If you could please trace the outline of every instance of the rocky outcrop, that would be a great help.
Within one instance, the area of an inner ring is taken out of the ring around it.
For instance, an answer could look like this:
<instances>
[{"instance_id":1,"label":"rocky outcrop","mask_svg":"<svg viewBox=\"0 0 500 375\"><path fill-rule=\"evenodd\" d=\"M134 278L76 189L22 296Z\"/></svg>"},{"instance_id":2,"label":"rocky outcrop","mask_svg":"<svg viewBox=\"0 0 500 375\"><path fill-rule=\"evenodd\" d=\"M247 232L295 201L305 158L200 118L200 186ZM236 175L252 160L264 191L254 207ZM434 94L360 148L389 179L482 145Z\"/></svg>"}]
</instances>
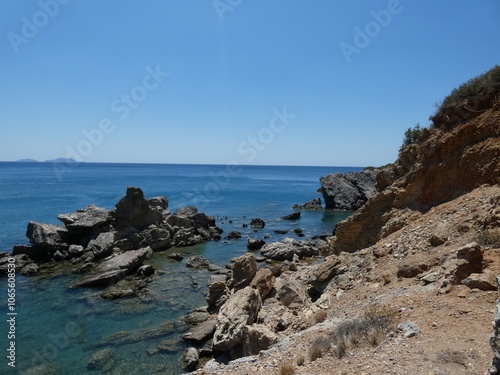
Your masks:
<instances>
[{"instance_id":1,"label":"rocky outcrop","mask_svg":"<svg viewBox=\"0 0 500 375\"><path fill-rule=\"evenodd\" d=\"M398 159L392 168L395 182L369 200L356 212L347 219L336 226L334 239L330 242L330 251L335 254L341 251L352 252L370 246L399 229L411 221L413 212L424 213L433 207L456 198L484 184L491 185L500 183L500 164L496 161L500 160L500 119L499 102L491 104L490 108L472 119L464 121L451 129L437 128L425 131L420 142L407 145L401 151Z\"/></svg>"},{"instance_id":2,"label":"rocky outcrop","mask_svg":"<svg viewBox=\"0 0 500 375\"><path fill-rule=\"evenodd\" d=\"M270 259L283 261L287 260L292 261L295 256L299 258L310 257L319 255L319 250L316 242L308 241L300 241L290 238L286 238L281 242L277 242L266 244L260 251L263 256Z\"/></svg>"},{"instance_id":3,"label":"rocky outcrop","mask_svg":"<svg viewBox=\"0 0 500 375\"><path fill-rule=\"evenodd\" d=\"M151 206L145 198L141 189L134 187L128 187L126 194L115 206L115 208L111 214L115 222L116 227L118 230L122 230L130 228L141 230L146 228L153 224L157 224L161 222L163 217L161 207L156 206Z\"/></svg>"},{"instance_id":4,"label":"rocky outcrop","mask_svg":"<svg viewBox=\"0 0 500 375\"><path fill-rule=\"evenodd\" d=\"M243 356L247 356L259 354L260 351L268 349L272 345L278 341L278 335L265 326L263 325L255 324L251 326L247 326L243 327L242 334L242 352Z\"/></svg>"},{"instance_id":5,"label":"rocky outcrop","mask_svg":"<svg viewBox=\"0 0 500 375\"><path fill-rule=\"evenodd\" d=\"M58 215L57 217L65 226L68 232L80 235L90 235L97 230L100 231L105 231L110 221L110 211L103 208L97 207L94 205L91 205L72 213Z\"/></svg>"},{"instance_id":6,"label":"rocky outcrop","mask_svg":"<svg viewBox=\"0 0 500 375\"><path fill-rule=\"evenodd\" d=\"M214 351L227 352L242 343L243 335L243 328L247 325L251 325L256 321L262 302L258 291L250 287L247 287L238 291L230 297L228 301L221 308L217 317L217 327L214 336L213 341Z\"/></svg>"},{"instance_id":7,"label":"rocky outcrop","mask_svg":"<svg viewBox=\"0 0 500 375\"><path fill-rule=\"evenodd\" d=\"M99 286L112 284L120 280L140 267L144 261L152 256L152 251L150 247L142 249L136 250L126 252L116 255L99 265L93 274L86 277L75 284L75 286Z\"/></svg>"},{"instance_id":8,"label":"rocky outcrop","mask_svg":"<svg viewBox=\"0 0 500 375\"><path fill-rule=\"evenodd\" d=\"M348 210L357 210L371 197L377 192L375 187L376 181L376 177L380 170L378 169L367 169L360 172L350 172L343 174L339 173L333 174L320 178L321 187L319 191L321 192L327 209Z\"/></svg>"},{"instance_id":9,"label":"rocky outcrop","mask_svg":"<svg viewBox=\"0 0 500 375\"><path fill-rule=\"evenodd\" d=\"M315 198L307 202L302 205L296 204L295 204L291 207L296 210L303 210L318 211L323 209L320 198Z\"/></svg>"},{"instance_id":10,"label":"rocky outcrop","mask_svg":"<svg viewBox=\"0 0 500 375\"><path fill-rule=\"evenodd\" d=\"M257 266L256 261L254 256L250 254L245 255L237 258L231 267L232 276L228 283L228 287L234 290L242 289L250 284L256 274L257 270Z\"/></svg>"},{"instance_id":11,"label":"rocky outcrop","mask_svg":"<svg viewBox=\"0 0 500 375\"><path fill-rule=\"evenodd\" d=\"M49 253L53 253L58 250L65 250L69 248L68 241L70 237L68 231L65 227L49 224L45 224L31 221L28 224L26 235L31 243L46 254Z\"/></svg>"}]
</instances>

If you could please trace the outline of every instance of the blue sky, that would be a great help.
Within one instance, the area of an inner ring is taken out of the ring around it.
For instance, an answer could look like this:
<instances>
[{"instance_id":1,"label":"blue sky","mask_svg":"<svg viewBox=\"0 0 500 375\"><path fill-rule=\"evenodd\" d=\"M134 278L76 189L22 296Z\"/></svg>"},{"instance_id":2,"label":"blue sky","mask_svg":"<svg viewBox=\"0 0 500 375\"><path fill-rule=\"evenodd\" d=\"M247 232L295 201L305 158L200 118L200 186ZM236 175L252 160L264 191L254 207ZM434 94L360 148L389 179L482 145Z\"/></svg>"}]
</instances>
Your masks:
<instances>
[{"instance_id":1,"label":"blue sky","mask_svg":"<svg viewBox=\"0 0 500 375\"><path fill-rule=\"evenodd\" d=\"M405 129L418 123L427 125L435 103L444 98L454 87L500 63L500 2L496 0L382 0L359 1L307 0L158 0L142 1L52 0L30 1L4 0L0 3L0 160L9 161L24 158L43 160L69 156L88 162L123 162L245 164L352 166L381 165L395 160Z\"/></svg>"}]
</instances>

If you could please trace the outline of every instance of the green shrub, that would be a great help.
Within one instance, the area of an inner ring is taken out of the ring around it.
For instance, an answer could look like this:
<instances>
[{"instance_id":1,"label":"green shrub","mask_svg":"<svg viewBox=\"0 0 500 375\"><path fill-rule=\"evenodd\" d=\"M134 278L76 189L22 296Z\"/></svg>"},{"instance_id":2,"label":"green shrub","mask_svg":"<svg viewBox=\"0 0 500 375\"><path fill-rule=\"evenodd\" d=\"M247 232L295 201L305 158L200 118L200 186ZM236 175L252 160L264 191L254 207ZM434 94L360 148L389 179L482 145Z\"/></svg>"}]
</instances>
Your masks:
<instances>
[{"instance_id":1,"label":"green shrub","mask_svg":"<svg viewBox=\"0 0 500 375\"><path fill-rule=\"evenodd\" d=\"M476 242L480 245L484 247L488 246L489 247L500 247L500 230L485 230L481 232L476 236Z\"/></svg>"},{"instance_id":2,"label":"green shrub","mask_svg":"<svg viewBox=\"0 0 500 375\"><path fill-rule=\"evenodd\" d=\"M413 128L411 127L406 130L404 134L404 138L402 147L419 142L421 138L423 130L420 126L421 125L417 123Z\"/></svg>"}]
</instances>

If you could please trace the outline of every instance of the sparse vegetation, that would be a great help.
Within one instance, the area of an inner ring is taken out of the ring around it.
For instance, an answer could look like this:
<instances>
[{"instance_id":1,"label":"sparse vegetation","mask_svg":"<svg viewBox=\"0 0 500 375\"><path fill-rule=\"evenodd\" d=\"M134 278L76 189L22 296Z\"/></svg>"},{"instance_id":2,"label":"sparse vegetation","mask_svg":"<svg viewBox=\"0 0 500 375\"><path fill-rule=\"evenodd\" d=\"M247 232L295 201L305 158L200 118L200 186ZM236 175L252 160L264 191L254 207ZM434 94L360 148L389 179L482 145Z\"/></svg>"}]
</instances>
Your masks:
<instances>
[{"instance_id":1,"label":"sparse vegetation","mask_svg":"<svg viewBox=\"0 0 500 375\"><path fill-rule=\"evenodd\" d=\"M454 350L448 349L438 354L437 355L437 359L439 362L446 363L453 363L458 364L462 366L467 367L468 360L466 354L462 352Z\"/></svg>"},{"instance_id":2,"label":"sparse vegetation","mask_svg":"<svg viewBox=\"0 0 500 375\"><path fill-rule=\"evenodd\" d=\"M471 79L453 90L441 103L436 104L437 109L434 115L430 118L435 126L439 127L444 125L453 126L493 106L496 99L500 93L500 66L497 65L490 70L476 77Z\"/></svg>"},{"instance_id":3,"label":"sparse vegetation","mask_svg":"<svg viewBox=\"0 0 500 375\"><path fill-rule=\"evenodd\" d=\"M487 247L500 247L500 230L485 230L481 232L476 236L476 241L480 246Z\"/></svg>"},{"instance_id":4,"label":"sparse vegetation","mask_svg":"<svg viewBox=\"0 0 500 375\"><path fill-rule=\"evenodd\" d=\"M295 367L291 364L287 362L284 362L279 365L279 374L282 375L294 375L296 372Z\"/></svg>"},{"instance_id":5,"label":"sparse vegetation","mask_svg":"<svg viewBox=\"0 0 500 375\"><path fill-rule=\"evenodd\" d=\"M310 347L309 350L309 358L311 362L313 362L317 359L322 357L323 354L323 350L320 344L316 342L313 342Z\"/></svg>"},{"instance_id":6,"label":"sparse vegetation","mask_svg":"<svg viewBox=\"0 0 500 375\"><path fill-rule=\"evenodd\" d=\"M417 123L413 128L411 127L406 130L404 134L404 138L402 147L419 142L422 136L423 128L421 128L419 123Z\"/></svg>"},{"instance_id":7,"label":"sparse vegetation","mask_svg":"<svg viewBox=\"0 0 500 375\"><path fill-rule=\"evenodd\" d=\"M438 110L442 110L446 108L453 107L462 104L465 100L470 99L482 94L495 93L500 92L500 66L497 65L490 70L478 76L471 79L453 90L449 96L445 98L438 108Z\"/></svg>"},{"instance_id":8,"label":"sparse vegetation","mask_svg":"<svg viewBox=\"0 0 500 375\"><path fill-rule=\"evenodd\" d=\"M298 366L303 366L305 363L305 357L303 355L299 355L301 356L297 357L296 362Z\"/></svg>"},{"instance_id":9,"label":"sparse vegetation","mask_svg":"<svg viewBox=\"0 0 500 375\"><path fill-rule=\"evenodd\" d=\"M323 310L318 310L314 315L314 320L316 324L319 323L321 323L325 321L327 317L327 312Z\"/></svg>"},{"instance_id":10,"label":"sparse vegetation","mask_svg":"<svg viewBox=\"0 0 500 375\"><path fill-rule=\"evenodd\" d=\"M363 316L347 320L338 325L332 335L334 352L339 359L343 357L349 348L356 348L362 346L365 342L374 347L380 344L388 331L391 329L394 324L396 314L395 310L389 308L381 305L374 305L367 310Z\"/></svg>"}]
</instances>

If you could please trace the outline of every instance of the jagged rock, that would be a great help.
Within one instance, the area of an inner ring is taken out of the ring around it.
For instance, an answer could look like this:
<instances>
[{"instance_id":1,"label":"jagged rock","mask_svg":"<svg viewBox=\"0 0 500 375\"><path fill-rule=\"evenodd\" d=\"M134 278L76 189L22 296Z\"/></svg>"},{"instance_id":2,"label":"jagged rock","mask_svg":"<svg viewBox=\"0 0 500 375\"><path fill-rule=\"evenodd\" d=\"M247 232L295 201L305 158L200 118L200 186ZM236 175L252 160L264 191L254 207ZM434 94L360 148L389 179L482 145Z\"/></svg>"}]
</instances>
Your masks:
<instances>
[{"instance_id":1,"label":"jagged rock","mask_svg":"<svg viewBox=\"0 0 500 375\"><path fill-rule=\"evenodd\" d=\"M420 278L421 281L425 284L429 284L437 282L440 276L438 272L432 272Z\"/></svg>"},{"instance_id":2,"label":"jagged rock","mask_svg":"<svg viewBox=\"0 0 500 375\"><path fill-rule=\"evenodd\" d=\"M88 362L87 367L87 369L91 371L98 370L103 370L112 359L113 359L114 355L114 350L110 349L104 349L95 353L94 353Z\"/></svg>"},{"instance_id":3,"label":"jagged rock","mask_svg":"<svg viewBox=\"0 0 500 375\"><path fill-rule=\"evenodd\" d=\"M254 277L257 271L257 267L254 255L247 254L236 258L231 268L232 272L232 277L229 281L228 286L233 289L236 290L242 289L250 284Z\"/></svg>"},{"instance_id":4,"label":"jagged rock","mask_svg":"<svg viewBox=\"0 0 500 375\"><path fill-rule=\"evenodd\" d=\"M250 284L251 287L258 290L262 301L266 298L274 286L275 282L275 278L272 273L272 271L268 268L262 268L257 271L253 279Z\"/></svg>"},{"instance_id":5,"label":"jagged rock","mask_svg":"<svg viewBox=\"0 0 500 375\"><path fill-rule=\"evenodd\" d=\"M183 339L191 343L200 344L207 340L214 334L216 326L216 320L208 320L192 327L187 333L183 335Z\"/></svg>"},{"instance_id":6,"label":"jagged rock","mask_svg":"<svg viewBox=\"0 0 500 375\"><path fill-rule=\"evenodd\" d=\"M47 259L48 255L47 251L45 251L33 245L15 245L12 251L12 255L21 255L25 254L26 255L30 258L36 261L41 261Z\"/></svg>"},{"instance_id":7,"label":"jagged rock","mask_svg":"<svg viewBox=\"0 0 500 375\"><path fill-rule=\"evenodd\" d=\"M398 267L397 276L399 278L412 278L422 273L428 269L428 265L416 265L404 264Z\"/></svg>"},{"instance_id":8,"label":"jagged rock","mask_svg":"<svg viewBox=\"0 0 500 375\"><path fill-rule=\"evenodd\" d=\"M444 239L436 235L433 235L429 238L429 242L431 246L436 247L441 245L445 243L446 241L446 239Z\"/></svg>"},{"instance_id":9,"label":"jagged rock","mask_svg":"<svg viewBox=\"0 0 500 375\"><path fill-rule=\"evenodd\" d=\"M495 278L492 274L488 273L471 273L468 277L462 280L462 284L463 284L472 289L479 289L485 291L497 290Z\"/></svg>"},{"instance_id":10,"label":"jagged rock","mask_svg":"<svg viewBox=\"0 0 500 375\"><path fill-rule=\"evenodd\" d=\"M192 347L188 347L183 353L181 359L183 364L186 369L191 370L195 369L198 363L199 359L199 355L198 350Z\"/></svg>"},{"instance_id":11,"label":"jagged rock","mask_svg":"<svg viewBox=\"0 0 500 375\"><path fill-rule=\"evenodd\" d=\"M144 265L140 267L139 268L137 271L137 275L146 277L151 275L155 273L155 270L153 266L151 265Z\"/></svg>"},{"instance_id":12,"label":"jagged rock","mask_svg":"<svg viewBox=\"0 0 500 375\"><path fill-rule=\"evenodd\" d=\"M301 214L300 212L295 212L288 215L281 217L281 219L286 220L296 220L300 218Z\"/></svg>"},{"instance_id":13,"label":"jagged rock","mask_svg":"<svg viewBox=\"0 0 500 375\"><path fill-rule=\"evenodd\" d=\"M359 172L350 172L343 175L341 173L333 174L320 178L321 187L320 189L327 209L356 210L362 206L368 199L376 193L375 182L376 176L379 172L378 168L373 170L366 170Z\"/></svg>"},{"instance_id":14,"label":"jagged rock","mask_svg":"<svg viewBox=\"0 0 500 375\"><path fill-rule=\"evenodd\" d=\"M208 295L207 297L208 311L213 313L218 312L221 306L226 302L229 291L226 285L227 275L221 274L211 275L208 281Z\"/></svg>"},{"instance_id":15,"label":"jagged rock","mask_svg":"<svg viewBox=\"0 0 500 375\"><path fill-rule=\"evenodd\" d=\"M243 356L247 356L254 355L258 354L261 350L266 350L272 345L278 341L278 335L273 332L264 325L255 324L251 326L245 326L242 330Z\"/></svg>"},{"instance_id":16,"label":"jagged rock","mask_svg":"<svg viewBox=\"0 0 500 375\"><path fill-rule=\"evenodd\" d=\"M26 265L21 269L20 274L23 275L28 276L36 274L38 271L38 265L34 263L31 263Z\"/></svg>"},{"instance_id":17,"label":"jagged rock","mask_svg":"<svg viewBox=\"0 0 500 375\"><path fill-rule=\"evenodd\" d=\"M167 258L179 261L183 260L184 256L178 253L172 253L167 256Z\"/></svg>"},{"instance_id":18,"label":"jagged rock","mask_svg":"<svg viewBox=\"0 0 500 375\"><path fill-rule=\"evenodd\" d=\"M473 273L482 273L483 252L480 246L477 243L473 242L462 247L457 250L457 263L453 282L455 284L459 284L466 278Z\"/></svg>"},{"instance_id":19,"label":"jagged rock","mask_svg":"<svg viewBox=\"0 0 500 375\"><path fill-rule=\"evenodd\" d=\"M183 216L187 217L195 214L198 212L197 208L193 206L185 206L180 208L173 214L179 216Z\"/></svg>"},{"instance_id":20,"label":"jagged rock","mask_svg":"<svg viewBox=\"0 0 500 375\"><path fill-rule=\"evenodd\" d=\"M253 228L264 228L265 226L265 221L259 218L255 218L251 220L250 225Z\"/></svg>"},{"instance_id":21,"label":"jagged rock","mask_svg":"<svg viewBox=\"0 0 500 375\"><path fill-rule=\"evenodd\" d=\"M302 205L294 204L291 208L298 210L309 210L316 211L321 210L323 209L320 198L314 198L313 200L309 201Z\"/></svg>"},{"instance_id":22,"label":"jagged rock","mask_svg":"<svg viewBox=\"0 0 500 375\"><path fill-rule=\"evenodd\" d=\"M203 311L193 311L182 318L182 319L186 324L195 325L202 323L208 320L210 316L210 314L205 310Z\"/></svg>"},{"instance_id":23,"label":"jagged rock","mask_svg":"<svg viewBox=\"0 0 500 375\"><path fill-rule=\"evenodd\" d=\"M100 233L96 239L91 240L87 246L86 251L90 251L93 255L96 260L102 259L112 254L113 246L115 238L113 232L107 232L103 233Z\"/></svg>"},{"instance_id":24,"label":"jagged rock","mask_svg":"<svg viewBox=\"0 0 500 375\"><path fill-rule=\"evenodd\" d=\"M172 240L172 244L177 247L182 247L191 246L203 242L203 240L201 236L195 234L194 228L190 228L188 229L184 228L180 228L175 234Z\"/></svg>"},{"instance_id":25,"label":"jagged rock","mask_svg":"<svg viewBox=\"0 0 500 375\"><path fill-rule=\"evenodd\" d=\"M265 241L261 239L253 238L248 238L247 243L247 248L251 250L257 250L261 248L265 245Z\"/></svg>"},{"instance_id":26,"label":"jagged rock","mask_svg":"<svg viewBox=\"0 0 500 375\"><path fill-rule=\"evenodd\" d=\"M75 286L86 286L107 285L118 281L122 279L127 275L139 267L144 261L152 256L152 249L148 247L147 248L130 251L116 255L99 265L94 274L88 276L76 283Z\"/></svg>"},{"instance_id":27,"label":"jagged rock","mask_svg":"<svg viewBox=\"0 0 500 375\"><path fill-rule=\"evenodd\" d=\"M297 241L291 238L287 238L280 242L276 242L267 244L260 250L261 254L267 258L282 261L287 260L292 261L295 254L300 258L309 257L319 255L319 250L315 243L307 241Z\"/></svg>"},{"instance_id":28,"label":"jagged rock","mask_svg":"<svg viewBox=\"0 0 500 375\"><path fill-rule=\"evenodd\" d=\"M69 249L68 250L68 257L69 259L81 257L84 253L85 252L85 248L83 246L79 245L70 245Z\"/></svg>"},{"instance_id":29,"label":"jagged rock","mask_svg":"<svg viewBox=\"0 0 500 375\"><path fill-rule=\"evenodd\" d=\"M53 254L52 258L54 261L59 262L65 259L65 256L58 250Z\"/></svg>"},{"instance_id":30,"label":"jagged rock","mask_svg":"<svg viewBox=\"0 0 500 375\"><path fill-rule=\"evenodd\" d=\"M144 229L153 224L157 224L161 222L163 217L162 210L155 206L151 206L144 197L143 191L140 188L130 187L127 190L126 195L115 205L115 209L111 212L111 216L115 219L117 230L123 230L131 227L140 230Z\"/></svg>"},{"instance_id":31,"label":"jagged rock","mask_svg":"<svg viewBox=\"0 0 500 375\"><path fill-rule=\"evenodd\" d=\"M165 228L152 226L152 227L144 230L139 233L141 240L139 244L140 247L144 247L148 246L152 248L153 251L162 250L171 247L171 238L170 231Z\"/></svg>"},{"instance_id":32,"label":"jagged rock","mask_svg":"<svg viewBox=\"0 0 500 375\"><path fill-rule=\"evenodd\" d=\"M318 291L322 291L325 285L335 276L342 272L341 263L340 259L335 256L330 256L325 258L324 262L314 266L311 273L312 277L310 282Z\"/></svg>"},{"instance_id":33,"label":"jagged rock","mask_svg":"<svg viewBox=\"0 0 500 375\"><path fill-rule=\"evenodd\" d=\"M65 227L49 224L45 224L31 221L28 223L26 235L31 243L40 249L45 251L45 253L50 252L54 252L58 250L65 250L69 248L68 242L70 237L66 228Z\"/></svg>"},{"instance_id":34,"label":"jagged rock","mask_svg":"<svg viewBox=\"0 0 500 375\"><path fill-rule=\"evenodd\" d=\"M156 196L158 197L153 197L148 199L147 201L150 206L153 207L159 208L163 210L166 210L168 207L169 202L167 198L163 196Z\"/></svg>"},{"instance_id":35,"label":"jagged rock","mask_svg":"<svg viewBox=\"0 0 500 375\"><path fill-rule=\"evenodd\" d=\"M259 292L249 286L238 291L230 297L226 303L222 306L217 317L217 325L213 340L214 350L223 352L228 351L241 343L242 339L242 331L245 326L253 324L256 320L262 304L260 297Z\"/></svg>"},{"instance_id":36,"label":"jagged rock","mask_svg":"<svg viewBox=\"0 0 500 375\"><path fill-rule=\"evenodd\" d=\"M231 231L226 237L226 239L240 239L242 237L241 232L237 231Z\"/></svg>"},{"instance_id":37,"label":"jagged rock","mask_svg":"<svg viewBox=\"0 0 500 375\"><path fill-rule=\"evenodd\" d=\"M14 262L16 271L21 270L23 267L32 262L28 256L24 254L18 254L20 255L10 256L5 256L1 258L0 259L0 275L6 275L9 267L9 259L14 258Z\"/></svg>"},{"instance_id":38,"label":"jagged rock","mask_svg":"<svg viewBox=\"0 0 500 375\"><path fill-rule=\"evenodd\" d=\"M208 267L208 266L210 263L207 259L202 256L196 255L197 256L193 256L188 259L186 264L188 267L195 268Z\"/></svg>"},{"instance_id":39,"label":"jagged rock","mask_svg":"<svg viewBox=\"0 0 500 375\"><path fill-rule=\"evenodd\" d=\"M414 336L419 333L420 333L420 329L417 324L411 321L406 321L400 324L396 327L400 330L403 331L405 337L409 338Z\"/></svg>"},{"instance_id":40,"label":"jagged rock","mask_svg":"<svg viewBox=\"0 0 500 375\"><path fill-rule=\"evenodd\" d=\"M97 207L94 205L91 205L72 213L58 215L57 217L65 226L70 233L81 234L79 235L90 234L95 229L103 229L110 223L110 211L103 208Z\"/></svg>"},{"instance_id":41,"label":"jagged rock","mask_svg":"<svg viewBox=\"0 0 500 375\"><path fill-rule=\"evenodd\" d=\"M308 300L307 295L306 286L303 284L292 275L290 274L283 274L278 278L276 280L275 286L276 292L276 296L283 305L288 307L292 304L296 304L302 306L306 304Z\"/></svg>"},{"instance_id":42,"label":"jagged rock","mask_svg":"<svg viewBox=\"0 0 500 375\"><path fill-rule=\"evenodd\" d=\"M193 220L185 216L175 214L167 217L167 222L170 226L179 228L183 228L187 229L194 228L195 225Z\"/></svg>"}]
</instances>

